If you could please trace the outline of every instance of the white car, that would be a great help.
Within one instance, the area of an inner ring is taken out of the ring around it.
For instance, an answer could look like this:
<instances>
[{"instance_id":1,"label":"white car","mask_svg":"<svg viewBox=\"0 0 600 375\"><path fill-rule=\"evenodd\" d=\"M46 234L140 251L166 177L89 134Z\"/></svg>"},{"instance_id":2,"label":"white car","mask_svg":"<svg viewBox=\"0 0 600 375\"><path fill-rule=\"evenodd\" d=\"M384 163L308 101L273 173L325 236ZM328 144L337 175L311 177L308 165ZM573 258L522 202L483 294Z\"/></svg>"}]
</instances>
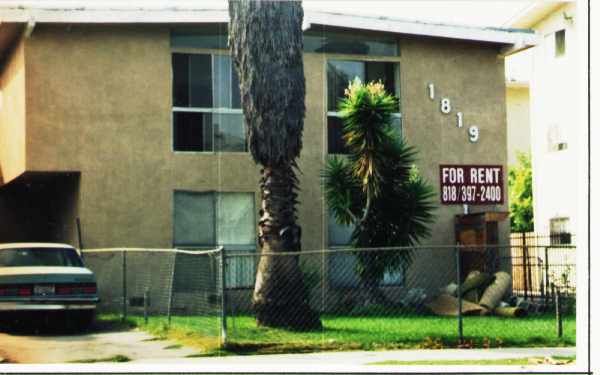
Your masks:
<instances>
[{"instance_id":1,"label":"white car","mask_svg":"<svg viewBox=\"0 0 600 375\"><path fill-rule=\"evenodd\" d=\"M15 321L31 313L40 314L58 312L66 312L68 317L76 320L78 325L87 326L93 321L97 303L99 302L96 279L92 271L84 267L80 254L74 247L65 244L45 243L12 243L8 244L0 244L0 314Z\"/></svg>"}]
</instances>

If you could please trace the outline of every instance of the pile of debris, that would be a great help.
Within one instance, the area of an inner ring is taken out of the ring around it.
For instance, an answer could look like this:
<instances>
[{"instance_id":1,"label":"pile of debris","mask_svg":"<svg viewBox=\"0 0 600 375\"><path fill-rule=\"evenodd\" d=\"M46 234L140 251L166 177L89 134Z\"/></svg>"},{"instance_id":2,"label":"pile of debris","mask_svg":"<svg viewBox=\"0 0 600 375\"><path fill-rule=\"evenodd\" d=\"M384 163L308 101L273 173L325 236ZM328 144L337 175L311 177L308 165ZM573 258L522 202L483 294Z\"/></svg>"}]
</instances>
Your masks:
<instances>
[{"instance_id":1,"label":"pile of debris","mask_svg":"<svg viewBox=\"0 0 600 375\"><path fill-rule=\"evenodd\" d=\"M527 315L527 310L519 306L511 305L503 300L510 292L512 284L512 278L507 272L498 272L492 275L478 271L471 271L462 284L460 293L462 298L461 309L462 315L486 315L493 314L501 316L514 317L523 317ZM429 302L426 306L438 315L451 316L457 316L459 302L457 294L459 289L456 284L452 283L441 290L441 294Z\"/></svg>"}]
</instances>

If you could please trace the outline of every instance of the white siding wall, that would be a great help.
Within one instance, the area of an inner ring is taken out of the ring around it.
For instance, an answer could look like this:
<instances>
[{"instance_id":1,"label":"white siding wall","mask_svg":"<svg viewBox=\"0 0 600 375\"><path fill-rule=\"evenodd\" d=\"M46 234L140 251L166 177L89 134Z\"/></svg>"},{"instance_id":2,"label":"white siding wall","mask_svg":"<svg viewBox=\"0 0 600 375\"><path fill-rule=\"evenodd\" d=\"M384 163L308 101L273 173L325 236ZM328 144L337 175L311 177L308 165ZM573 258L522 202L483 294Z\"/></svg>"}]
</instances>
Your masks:
<instances>
[{"instance_id":1,"label":"white siding wall","mask_svg":"<svg viewBox=\"0 0 600 375\"><path fill-rule=\"evenodd\" d=\"M578 62L576 26L578 22L576 18L571 21L566 20L563 14L575 16L575 4L569 4L557 10L533 27L543 36L543 42L534 48L531 86L532 161L534 184L534 201L535 231L539 233L548 233L550 219L556 217L568 217L570 221L570 231L575 234L577 226L578 161L580 149L578 144L579 104L579 93L577 67ZM554 31L566 29L565 41L566 51L562 57L555 57ZM568 144L567 149L560 151L549 151L549 132L553 133L552 137Z\"/></svg>"}]
</instances>

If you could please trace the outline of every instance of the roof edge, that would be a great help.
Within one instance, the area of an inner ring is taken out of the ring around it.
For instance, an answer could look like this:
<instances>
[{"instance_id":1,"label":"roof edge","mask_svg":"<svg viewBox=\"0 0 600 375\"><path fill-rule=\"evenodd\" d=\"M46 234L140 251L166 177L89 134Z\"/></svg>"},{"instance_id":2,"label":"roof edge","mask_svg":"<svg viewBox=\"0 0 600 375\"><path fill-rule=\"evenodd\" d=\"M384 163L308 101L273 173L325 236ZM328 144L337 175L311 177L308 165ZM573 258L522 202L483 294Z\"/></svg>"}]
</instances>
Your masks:
<instances>
[{"instance_id":1,"label":"roof edge","mask_svg":"<svg viewBox=\"0 0 600 375\"><path fill-rule=\"evenodd\" d=\"M171 23L226 23L230 20L228 10L212 8L179 8L175 7L155 8L66 8L0 7L0 22L12 22L23 23L33 21L37 23ZM361 16L345 14L314 11L306 10L305 15L305 23L310 24L413 35L486 42L507 45L532 46L536 44L537 38L536 34L531 30L488 27L480 27L404 20L385 17Z\"/></svg>"}]
</instances>

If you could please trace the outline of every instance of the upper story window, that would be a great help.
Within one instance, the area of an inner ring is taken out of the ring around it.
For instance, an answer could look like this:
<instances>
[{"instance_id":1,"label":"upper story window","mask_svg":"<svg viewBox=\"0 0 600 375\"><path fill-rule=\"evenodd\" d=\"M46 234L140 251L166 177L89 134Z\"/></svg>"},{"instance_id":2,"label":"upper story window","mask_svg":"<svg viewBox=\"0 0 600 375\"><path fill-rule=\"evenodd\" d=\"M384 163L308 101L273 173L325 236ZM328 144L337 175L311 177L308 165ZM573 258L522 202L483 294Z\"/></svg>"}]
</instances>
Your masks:
<instances>
[{"instance_id":1,"label":"upper story window","mask_svg":"<svg viewBox=\"0 0 600 375\"><path fill-rule=\"evenodd\" d=\"M305 52L326 53L380 56L399 56L400 53L397 40L394 35L367 33L354 30L334 30L316 27L314 27L304 33L303 39Z\"/></svg>"},{"instance_id":2,"label":"upper story window","mask_svg":"<svg viewBox=\"0 0 600 375\"><path fill-rule=\"evenodd\" d=\"M349 82L357 78L364 82L381 81L388 92L400 98L399 77L399 62L371 61L337 60L328 60L327 65L327 116L328 138L328 152L331 154L348 154L342 135L342 128L343 124L337 109L338 101L344 96L344 91L348 86ZM400 137L401 135L401 118L400 109L398 106L398 112L393 115L393 125Z\"/></svg>"},{"instance_id":3,"label":"upper story window","mask_svg":"<svg viewBox=\"0 0 600 375\"><path fill-rule=\"evenodd\" d=\"M171 31L171 48L193 48L216 49L228 49L228 25L225 23L216 23L214 24L206 24L199 27L179 27Z\"/></svg>"},{"instance_id":4,"label":"upper story window","mask_svg":"<svg viewBox=\"0 0 600 375\"><path fill-rule=\"evenodd\" d=\"M565 30L563 29L558 31L557 30L554 34L555 44L555 57L560 57L565 55L566 49Z\"/></svg>"},{"instance_id":5,"label":"upper story window","mask_svg":"<svg viewBox=\"0 0 600 375\"><path fill-rule=\"evenodd\" d=\"M192 53L177 53L172 53L173 87L173 151L217 152L245 152L247 145L240 100L239 82L236 73L229 55Z\"/></svg>"},{"instance_id":6,"label":"upper story window","mask_svg":"<svg viewBox=\"0 0 600 375\"><path fill-rule=\"evenodd\" d=\"M303 33L304 52L383 56L399 56L400 52L395 35L362 31L337 29L314 26ZM180 48L228 49L228 27L226 23L206 24L201 27L177 28L171 32L171 47Z\"/></svg>"},{"instance_id":7,"label":"upper story window","mask_svg":"<svg viewBox=\"0 0 600 375\"><path fill-rule=\"evenodd\" d=\"M547 132L548 146L548 151L553 152L567 150L568 148L568 143L565 138L563 133L558 125L555 124L549 127Z\"/></svg>"}]
</instances>

